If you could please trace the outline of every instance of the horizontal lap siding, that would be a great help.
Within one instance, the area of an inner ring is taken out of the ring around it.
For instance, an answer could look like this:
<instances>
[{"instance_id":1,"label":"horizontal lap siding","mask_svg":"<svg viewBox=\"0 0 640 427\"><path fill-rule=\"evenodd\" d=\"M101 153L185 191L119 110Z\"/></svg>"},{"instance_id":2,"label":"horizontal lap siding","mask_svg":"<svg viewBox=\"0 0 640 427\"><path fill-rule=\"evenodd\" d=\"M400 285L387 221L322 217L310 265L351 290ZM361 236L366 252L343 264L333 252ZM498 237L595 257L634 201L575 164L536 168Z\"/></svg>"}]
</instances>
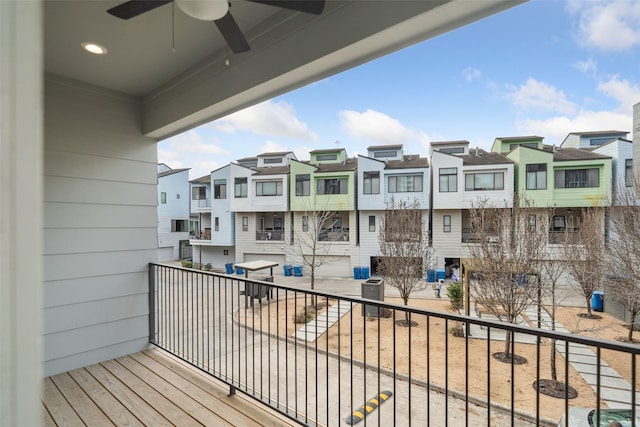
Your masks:
<instances>
[{"instance_id":1,"label":"horizontal lap siding","mask_svg":"<svg viewBox=\"0 0 640 427\"><path fill-rule=\"evenodd\" d=\"M49 76L45 94L44 268L44 375L50 375L144 349L148 340L148 275L148 263L157 259L157 158L155 141L140 135L139 104L137 100L91 88L83 87Z\"/></svg>"}]
</instances>

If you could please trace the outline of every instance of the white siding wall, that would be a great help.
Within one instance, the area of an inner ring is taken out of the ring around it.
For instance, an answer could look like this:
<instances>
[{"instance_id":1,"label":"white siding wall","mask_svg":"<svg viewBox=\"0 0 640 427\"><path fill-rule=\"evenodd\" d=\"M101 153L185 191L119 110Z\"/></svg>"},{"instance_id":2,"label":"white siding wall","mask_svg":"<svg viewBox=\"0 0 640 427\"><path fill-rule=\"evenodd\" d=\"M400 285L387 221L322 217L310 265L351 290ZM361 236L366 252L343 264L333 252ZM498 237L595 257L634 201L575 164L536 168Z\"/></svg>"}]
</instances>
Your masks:
<instances>
[{"instance_id":1,"label":"white siding wall","mask_svg":"<svg viewBox=\"0 0 640 427\"><path fill-rule=\"evenodd\" d=\"M145 349L148 344L148 263L157 260L157 157L155 140L140 135L139 101L97 89L76 86L74 82L48 77L45 90L44 256L44 375L50 375Z\"/></svg>"},{"instance_id":2,"label":"white siding wall","mask_svg":"<svg viewBox=\"0 0 640 427\"><path fill-rule=\"evenodd\" d=\"M475 166L471 167L467 166L463 169L465 173L504 172L504 183L503 190L481 191L465 191L465 179L464 174L459 184L459 188L463 193L463 208L468 209L473 208L480 201L486 201L489 205L499 207L512 206L514 191L514 173L513 164L507 165L495 165L493 168L491 165Z\"/></svg>"},{"instance_id":3,"label":"white siding wall","mask_svg":"<svg viewBox=\"0 0 640 427\"><path fill-rule=\"evenodd\" d=\"M228 166L213 172L211 178L211 190L213 195L211 201L211 224L205 228L211 228L211 242L217 246L234 246L234 226L233 222L234 216L231 210L231 201L233 197L233 180L230 172L231 168ZM215 180L222 179L226 180L226 198L222 199L215 199ZM216 218L218 219L218 231L215 226ZM201 224L201 229L204 230L205 226Z\"/></svg>"},{"instance_id":4,"label":"white siding wall","mask_svg":"<svg viewBox=\"0 0 640 427\"><path fill-rule=\"evenodd\" d=\"M462 193L464 189L464 185L463 164L462 159L455 156L434 151L432 159L433 187L433 204L432 209L462 209ZM457 192L439 192L439 170L442 168L457 168Z\"/></svg>"},{"instance_id":5,"label":"white siding wall","mask_svg":"<svg viewBox=\"0 0 640 427\"><path fill-rule=\"evenodd\" d=\"M384 217L385 211L381 210L375 211L359 211L360 223L360 240L358 265L363 266L370 266L371 257L379 255L379 234L382 218ZM369 231L369 216L375 216L375 231Z\"/></svg>"},{"instance_id":6,"label":"white siding wall","mask_svg":"<svg viewBox=\"0 0 640 427\"><path fill-rule=\"evenodd\" d=\"M385 209L384 198L384 171L385 163L380 161L360 156L358 157L357 184L358 208L363 211L374 210L381 210ZM380 173L380 192L377 194L363 194L364 172L374 172L377 171Z\"/></svg>"},{"instance_id":7,"label":"white siding wall","mask_svg":"<svg viewBox=\"0 0 640 427\"><path fill-rule=\"evenodd\" d=\"M417 168L415 169L397 169L385 170L384 176L380 178L382 179L381 185L384 196L385 207L390 205L393 199L396 203L402 202L406 202L410 204L417 203L420 209L429 209L430 175L430 170L427 168ZM423 179L423 190L420 192L402 192L390 193L388 188L389 176L398 176L400 175L422 175Z\"/></svg>"},{"instance_id":8,"label":"white siding wall","mask_svg":"<svg viewBox=\"0 0 640 427\"><path fill-rule=\"evenodd\" d=\"M189 239L188 225L190 204L190 188L188 180L188 172L187 170L158 178L158 234L159 248L163 248L159 253L159 261L165 261L176 260L180 258L180 241ZM186 232L178 232L172 231L172 220L187 220ZM166 204L161 204L161 193L166 192ZM165 250L166 248L170 248L170 252Z\"/></svg>"},{"instance_id":9,"label":"white siding wall","mask_svg":"<svg viewBox=\"0 0 640 427\"><path fill-rule=\"evenodd\" d=\"M225 263L235 263L235 251L234 247L203 246L193 246L193 261L205 264L210 263L215 268L224 268ZM227 253L225 256L225 249Z\"/></svg>"},{"instance_id":10,"label":"white siding wall","mask_svg":"<svg viewBox=\"0 0 640 427\"><path fill-rule=\"evenodd\" d=\"M437 259L436 268L444 268L444 258L459 258L462 256L461 239L462 233L461 214L461 210L434 210L432 220L432 245L435 251L435 255ZM445 215L451 215L451 232L444 232L443 219Z\"/></svg>"}]
</instances>

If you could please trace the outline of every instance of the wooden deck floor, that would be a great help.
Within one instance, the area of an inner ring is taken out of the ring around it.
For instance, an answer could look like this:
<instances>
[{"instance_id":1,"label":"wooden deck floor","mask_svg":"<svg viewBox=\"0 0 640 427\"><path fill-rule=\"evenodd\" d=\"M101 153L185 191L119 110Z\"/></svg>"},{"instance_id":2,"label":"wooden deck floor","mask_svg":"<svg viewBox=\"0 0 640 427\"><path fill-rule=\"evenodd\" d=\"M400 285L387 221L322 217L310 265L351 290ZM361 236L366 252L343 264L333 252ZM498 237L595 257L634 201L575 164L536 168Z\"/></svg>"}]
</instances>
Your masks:
<instances>
[{"instance_id":1,"label":"wooden deck floor","mask_svg":"<svg viewBox=\"0 0 640 427\"><path fill-rule=\"evenodd\" d=\"M46 378L43 385L44 426L112 426L158 426L163 425L194 426L296 426L297 424L239 393L230 397L228 386L190 367L179 360L158 349L153 349Z\"/></svg>"}]
</instances>

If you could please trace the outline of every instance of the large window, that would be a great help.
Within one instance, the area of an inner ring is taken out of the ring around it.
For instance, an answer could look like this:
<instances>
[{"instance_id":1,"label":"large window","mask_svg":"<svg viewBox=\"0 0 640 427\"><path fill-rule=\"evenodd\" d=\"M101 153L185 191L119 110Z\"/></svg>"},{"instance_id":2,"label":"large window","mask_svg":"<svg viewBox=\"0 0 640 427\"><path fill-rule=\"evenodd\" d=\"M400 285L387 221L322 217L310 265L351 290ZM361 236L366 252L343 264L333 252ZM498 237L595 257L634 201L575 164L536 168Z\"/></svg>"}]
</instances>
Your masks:
<instances>
[{"instance_id":1,"label":"large window","mask_svg":"<svg viewBox=\"0 0 640 427\"><path fill-rule=\"evenodd\" d=\"M337 160L337 154L324 154L322 155L317 155L316 158L317 161L326 161Z\"/></svg>"},{"instance_id":2,"label":"large window","mask_svg":"<svg viewBox=\"0 0 640 427\"><path fill-rule=\"evenodd\" d=\"M474 173L465 175L465 190L470 191L501 190L504 189L504 172L496 172L494 173Z\"/></svg>"},{"instance_id":3,"label":"large window","mask_svg":"<svg viewBox=\"0 0 640 427\"><path fill-rule=\"evenodd\" d=\"M538 147L538 144L536 143L514 143L510 144L510 150L514 150L516 148L520 146L531 148L535 148L534 149Z\"/></svg>"},{"instance_id":4,"label":"large window","mask_svg":"<svg viewBox=\"0 0 640 427\"><path fill-rule=\"evenodd\" d=\"M214 180L214 198L217 199L226 199L226 180L224 179L216 179L218 180Z\"/></svg>"},{"instance_id":5,"label":"large window","mask_svg":"<svg viewBox=\"0 0 640 427\"><path fill-rule=\"evenodd\" d=\"M363 194L380 194L380 174L377 170L373 172L364 172L363 177Z\"/></svg>"},{"instance_id":6,"label":"large window","mask_svg":"<svg viewBox=\"0 0 640 427\"><path fill-rule=\"evenodd\" d=\"M330 194L347 194L347 178L331 178L329 179L317 179L317 195Z\"/></svg>"},{"instance_id":7,"label":"large window","mask_svg":"<svg viewBox=\"0 0 640 427\"><path fill-rule=\"evenodd\" d=\"M248 194L247 183L247 179L248 178L245 177L241 178L236 178L234 179L234 183L235 191L234 189L235 197L238 198L246 198Z\"/></svg>"},{"instance_id":8,"label":"large window","mask_svg":"<svg viewBox=\"0 0 640 427\"><path fill-rule=\"evenodd\" d=\"M201 200L206 199L206 187L193 187L192 190L192 200Z\"/></svg>"},{"instance_id":9,"label":"large window","mask_svg":"<svg viewBox=\"0 0 640 427\"><path fill-rule=\"evenodd\" d=\"M171 231L174 232L188 232L189 220L180 220L172 219L171 222Z\"/></svg>"},{"instance_id":10,"label":"large window","mask_svg":"<svg viewBox=\"0 0 640 427\"><path fill-rule=\"evenodd\" d=\"M439 192L457 192L457 168L439 168Z\"/></svg>"},{"instance_id":11,"label":"large window","mask_svg":"<svg viewBox=\"0 0 640 427\"><path fill-rule=\"evenodd\" d=\"M383 158L396 157L397 155L397 151L393 150L388 150L386 151L378 151L374 152L374 158Z\"/></svg>"},{"instance_id":12,"label":"large window","mask_svg":"<svg viewBox=\"0 0 640 427\"><path fill-rule=\"evenodd\" d=\"M295 196L306 196L310 195L310 174L299 174L295 176L296 180L296 191Z\"/></svg>"},{"instance_id":13,"label":"large window","mask_svg":"<svg viewBox=\"0 0 640 427\"><path fill-rule=\"evenodd\" d=\"M282 183L281 179L276 181L260 181L256 182L256 196L282 196Z\"/></svg>"},{"instance_id":14,"label":"large window","mask_svg":"<svg viewBox=\"0 0 640 427\"><path fill-rule=\"evenodd\" d=\"M263 161L264 164L279 164L283 163L283 159L281 158L264 158Z\"/></svg>"},{"instance_id":15,"label":"large window","mask_svg":"<svg viewBox=\"0 0 640 427\"><path fill-rule=\"evenodd\" d=\"M526 164L526 189L530 190L547 189L547 164L541 163L543 164Z\"/></svg>"},{"instance_id":16,"label":"large window","mask_svg":"<svg viewBox=\"0 0 640 427\"><path fill-rule=\"evenodd\" d=\"M588 169L557 170L555 170L555 188L574 188L595 187L599 187L599 170L596 168L592 168Z\"/></svg>"},{"instance_id":17,"label":"large window","mask_svg":"<svg viewBox=\"0 0 640 427\"><path fill-rule=\"evenodd\" d=\"M633 186L633 159L626 159L625 162L625 184L628 188Z\"/></svg>"},{"instance_id":18,"label":"large window","mask_svg":"<svg viewBox=\"0 0 640 427\"><path fill-rule=\"evenodd\" d=\"M393 175L388 177L388 193L407 192L423 192L423 177L422 173L417 175Z\"/></svg>"},{"instance_id":19,"label":"large window","mask_svg":"<svg viewBox=\"0 0 640 427\"><path fill-rule=\"evenodd\" d=\"M452 154L464 154L465 149L463 148L465 147L449 147L445 148L441 148L436 151L438 151L443 153Z\"/></svg>"}]
</instances>

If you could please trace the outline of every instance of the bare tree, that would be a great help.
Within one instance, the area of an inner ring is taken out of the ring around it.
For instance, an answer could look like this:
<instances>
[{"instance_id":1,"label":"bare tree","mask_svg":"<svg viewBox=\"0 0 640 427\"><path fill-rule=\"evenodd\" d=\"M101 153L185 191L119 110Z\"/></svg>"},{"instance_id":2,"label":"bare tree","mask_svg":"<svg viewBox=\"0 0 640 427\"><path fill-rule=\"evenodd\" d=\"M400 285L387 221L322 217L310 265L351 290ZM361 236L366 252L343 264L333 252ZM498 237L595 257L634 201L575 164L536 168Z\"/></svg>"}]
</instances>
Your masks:
<instances>
[{"instance_id":1,"label":"bare tree","mask_svg":"<svg viewBox=\"0 0 640 427\"><path fill-rule=\"evenodd\" d=\"M392 200L385 211L379 231L380 257L378 265L378 271L384 280L385 284L397 288L405 305L408 305L408 300L413 292L425 289L427 285L424 274L425 269L430 267L433 263L433 249L429 246L428 231L423 220L423 212L418 201L409 202ZM403 326L413 326L417 324L410 319L407 311L405 319L396 323Z\"/></svg>"},{"instance_id":2,"label":"bare tree","mask_svg":"<svg viewBox=\"0 0 640 427\"><path fill-rule=\"evenodd\" d=\"M616 192L616 204L609 209L608 215L609 235L607 243L608 262L607 269L614 280L612 287L614 299L621 303L630 314L628 340L633 343L633 333L635 326L635 321L640 312L640 261L637 256L640 251L640 207L635 195L635 189L640 188L640 181L636 178L633 186L618 188Z\"/></svg>"},{"instance_id":3,"label":"bare tree","mask_svg":"<svg viewBox=\"0 0 640 427\"><path fill-rule=\"evenodd\" d=\"M594 318L590 302L594 291L602 289L604 282L604 274L606 270L606 264L604 230L604 211L600 208L583 208L580 217L574 219L574 224L566 223L566 242L563 246L564 250L564 256L568 262L568 271L573 280L573 287L585 299L587 310L586 318Z\"/></svg>"},{"instance_id":4,"label":"bare tree","mask_svg":"<svg viewBox=\"0 0 640 427\"><path fill-rule=\"evenodd\" d=\"M474 279L474 284L470 288L470 293L476 304L483 306L500 320L515 324L523 311L535 301L539 292L539 275L535 267L535 261L539 259L546 244L546 226L530 223L531 208L521 206L517 197L512 207L507 204L499 207L492 206L486 201L480 201L470 211L471 228L474 234L473 243L469 245L470 262L468 267ZM506 331L504 352L495 354L496 359L509 362L519 360L512 354L511 347L512 334Z\"/></svg>"}]
</instances>

